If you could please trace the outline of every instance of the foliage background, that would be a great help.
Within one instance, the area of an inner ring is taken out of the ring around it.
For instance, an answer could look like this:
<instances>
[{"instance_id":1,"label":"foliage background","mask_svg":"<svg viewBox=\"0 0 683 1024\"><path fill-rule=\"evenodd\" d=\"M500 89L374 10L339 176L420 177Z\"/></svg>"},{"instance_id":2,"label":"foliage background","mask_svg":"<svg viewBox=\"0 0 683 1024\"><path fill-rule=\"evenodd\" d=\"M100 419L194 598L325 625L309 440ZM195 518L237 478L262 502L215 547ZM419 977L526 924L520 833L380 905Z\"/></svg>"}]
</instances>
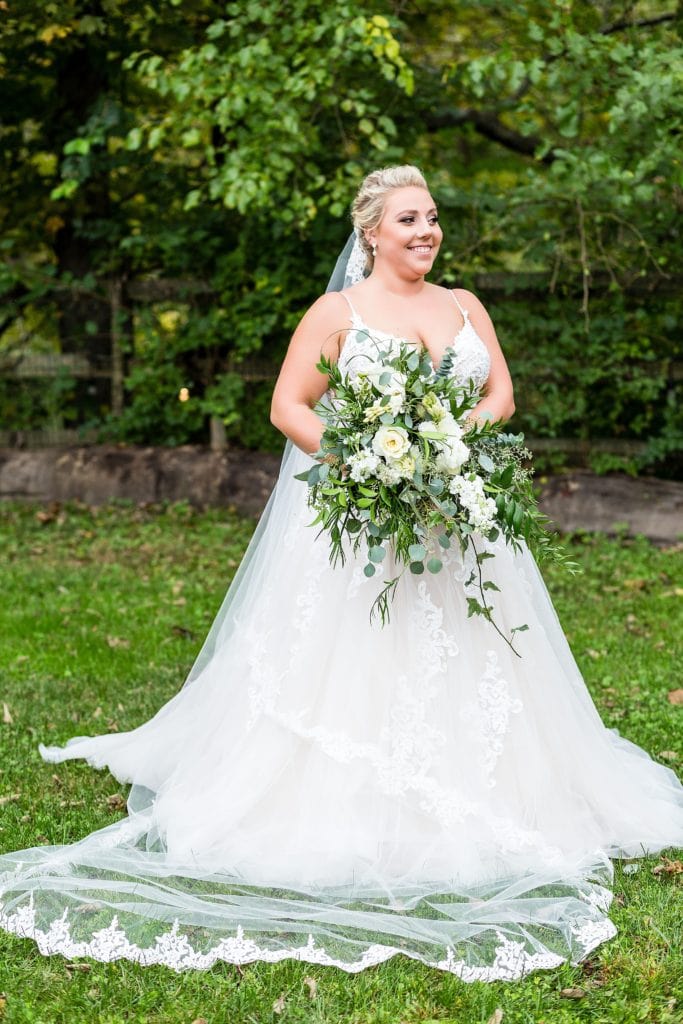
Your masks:
<instances>
[{"instance_id":1,"label":"foliage background","mask_svg":"<svg viewBox=\"0 0 683 1024\"><path fill-rule=\"evenodd\" d=\"M680 295L681 122L683 62L680 5L628 0L448 0L376 2L313 0L136 4L131 0L26 0L20 5L1 2L0 153L6 171L0 183L0 429L15 431L54 424L95 428L101 438L167 444L206 440L208 417L220 417L232 442L279 451L283 440L267 420L274 375L299 317L323 288L350 227L348 207L361 177L374 167L409 161L424 169L439 205L445 240L432 281L472 288L490 309L515 382L517 412L511 426L534 437L635 440L645 442L635 457L594 456L594 466L678 474L683 425L676 358ZM124 408L113 407L108 377L113 359L120 362ZM49 376L31 375L31 358L58 355Z\"/></svg>"}]
</instances>

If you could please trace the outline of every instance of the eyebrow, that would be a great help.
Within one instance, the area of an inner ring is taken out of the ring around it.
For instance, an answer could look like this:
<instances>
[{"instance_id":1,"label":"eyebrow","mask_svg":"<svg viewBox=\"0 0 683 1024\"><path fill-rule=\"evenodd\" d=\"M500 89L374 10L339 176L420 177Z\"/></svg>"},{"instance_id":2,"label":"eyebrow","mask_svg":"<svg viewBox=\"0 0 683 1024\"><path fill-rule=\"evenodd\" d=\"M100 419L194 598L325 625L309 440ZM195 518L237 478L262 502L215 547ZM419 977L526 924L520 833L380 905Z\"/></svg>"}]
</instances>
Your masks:
<instances>
[{"instance_id":1,"label":"eyebrow","mask_svg":"<svg viewBox=\"0 0 683 1024\"><path fill-rule=\"evenodd\" d=\"M417 210L405 210L400 212L395 216L400 216L407 213L410 214L417 214L420 212ZM427 211L428 213L437 212L437 207L433 207Z\"/></svg>"}]
</instances>

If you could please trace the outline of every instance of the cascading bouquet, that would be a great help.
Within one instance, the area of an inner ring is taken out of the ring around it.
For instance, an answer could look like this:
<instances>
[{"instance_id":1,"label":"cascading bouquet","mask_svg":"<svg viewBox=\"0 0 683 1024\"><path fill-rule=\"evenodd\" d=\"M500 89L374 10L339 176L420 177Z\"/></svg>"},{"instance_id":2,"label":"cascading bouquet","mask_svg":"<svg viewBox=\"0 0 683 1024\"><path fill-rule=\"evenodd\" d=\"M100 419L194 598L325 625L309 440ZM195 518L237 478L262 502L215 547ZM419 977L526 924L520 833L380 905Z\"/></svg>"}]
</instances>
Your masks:
<instances>
[{"instance_id":1,"label":"cascading bouquet","mask_svg":"<svg viewBox=\"0 0 683 1024\"><path fill-rule=\"evenodd\" d=\"M498 422L463 422L480 397L474 382L459 386L450 375L456 351L449 346L435 371L429 354L401 341L390 346L374 340L378 356L373 361L363 354L359 370L351 375L323 356L316 367L329 378L329 401L319 400L315 410L326 424L313 467L295 476L309 485L308 504L318 513L310 525L323 524L319 533L329 533L332 565L345 561L344 544L349 542L355 555L363 544L367 553L366 576L374 576L391 547L395 561L405 566L398 575L386 581L370 610L370 621L379 612L383 626L389 621L389 600L407 566L413 574L437 573L444 567L441 555L456 539L463 552L471 544L476 566L464 585L478 590L478 597L468 596L468 615L483 614L517 655L513 644L495 624L487 594L500 589L492 580L483 580L482 564L495 554L476 548L475 534L494 542L501 534L518 551L523 537L538 558L563 562L573 573L578 568L543 526L550 520L539 510L530 479L533 471L522 464L531 458L522 434L505 433ZM511 629L511 636L529 627L524 623Z\"/></svg>"}]
</instances>

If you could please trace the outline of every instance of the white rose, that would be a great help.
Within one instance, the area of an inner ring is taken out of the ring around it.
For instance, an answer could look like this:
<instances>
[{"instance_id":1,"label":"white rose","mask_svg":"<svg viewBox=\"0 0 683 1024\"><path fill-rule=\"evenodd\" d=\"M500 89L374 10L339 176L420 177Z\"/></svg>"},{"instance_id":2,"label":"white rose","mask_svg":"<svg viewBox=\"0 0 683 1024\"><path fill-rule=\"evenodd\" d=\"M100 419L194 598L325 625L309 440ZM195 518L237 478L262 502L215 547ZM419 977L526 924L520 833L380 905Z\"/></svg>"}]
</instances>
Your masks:
<instances>
[{"instance_id":1,"label":"white rose","mask_svg":"<svg viewBox=\"0 0 683 1024\"><path fill-rule=\"evenodd\" d=\"M392 459L399 459L410 449L410 443L407 431L401 426L383 425L377 431L372 442L373 450L379 455Z\"/></svg>"}]
</instances>

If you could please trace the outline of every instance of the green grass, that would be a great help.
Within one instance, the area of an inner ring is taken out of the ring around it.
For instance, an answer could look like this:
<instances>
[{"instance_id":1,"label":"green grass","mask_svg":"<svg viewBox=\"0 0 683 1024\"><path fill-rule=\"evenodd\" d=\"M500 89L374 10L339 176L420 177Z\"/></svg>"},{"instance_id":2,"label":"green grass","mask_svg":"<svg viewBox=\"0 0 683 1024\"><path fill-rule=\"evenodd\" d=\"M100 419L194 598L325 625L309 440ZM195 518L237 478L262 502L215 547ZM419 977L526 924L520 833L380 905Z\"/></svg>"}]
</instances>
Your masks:
<instances>
[{"instance_id":1,"label":"green grass","mask_svg":"<svg viewBox=\"0 0 683 1024\"><path fill-rule=\"evenodd\" d=\"M177 691L191 665L251 534L254 522L227 511L197 512L184 505L143 509L120 503L101 509L0 505L0 706L6 702L12 722L0 722L0 797L17 795L0 807L0 851L73 841L121 816L106 799L125 790L110 775L78 762L49 766L38 756L37 742L62 742L72 735L129 729L143 722ZM156 1022L333 1022L337 1024L487 1023L498 1007L503 1011L502 1024L680 1022L683 1018L681 875L652 872L661 857L642 859L638 872L625 875L618 860L615 865L615 900L611 913L620 933L579 966L538 973L516 983L470 984L401 956L353 976L334 968L287 961L280 964L218 965L210 971L176 975L166 968L81 961L71 968L61 956L42 957L33 942L0 934L0 1020L4 1024ZM612 540L577 533L565 539L586 572L575 578L551 567L543 571L568 639L604 721L672 768L681 770L681 707L670 704L667 692L683 685L683 544L660 550L642 538ZM573 987L585 993L577 999L561 992Z\"/></svg>"}]
</instances>

